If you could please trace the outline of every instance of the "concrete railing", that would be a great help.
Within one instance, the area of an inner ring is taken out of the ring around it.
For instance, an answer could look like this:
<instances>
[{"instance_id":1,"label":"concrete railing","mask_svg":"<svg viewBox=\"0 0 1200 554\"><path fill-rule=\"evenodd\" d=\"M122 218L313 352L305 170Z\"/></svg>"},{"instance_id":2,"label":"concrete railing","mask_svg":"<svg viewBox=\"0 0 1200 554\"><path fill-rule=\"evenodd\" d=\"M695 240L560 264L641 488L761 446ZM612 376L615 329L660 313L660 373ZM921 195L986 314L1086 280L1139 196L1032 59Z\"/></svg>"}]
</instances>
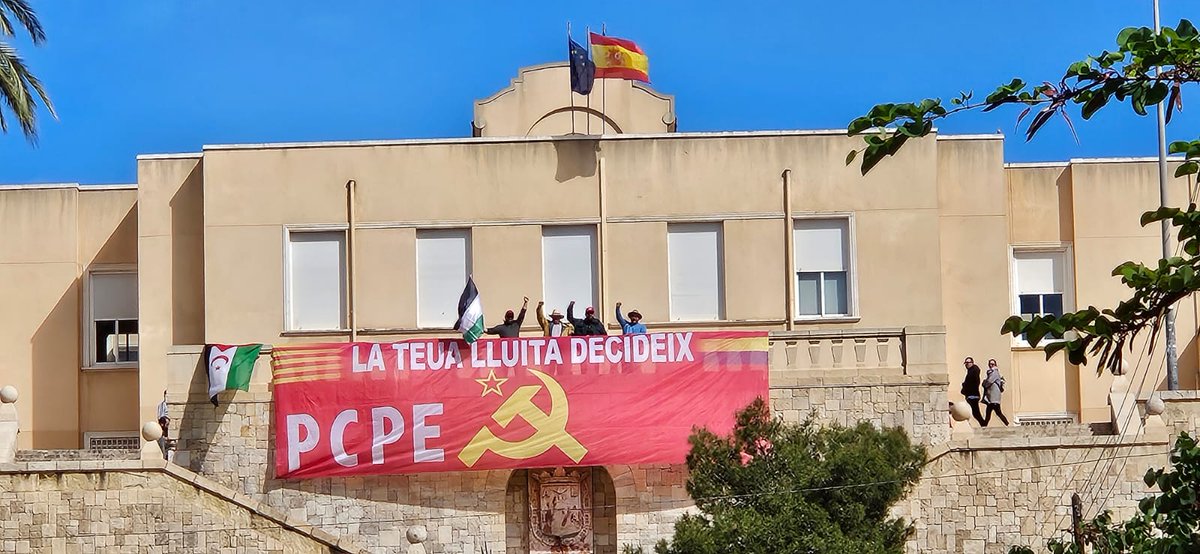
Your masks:
<instances>
[{"instance_id":1,"label":"concrete railing","mask_svg":"<svg viewBox=\"0 0 1200 554\"><path fill-rule=\"evenodd\" d=\"M770 333L770 366L773 371L821 372L838 374L899 375L918 373L945 372L945 333L942 327L905 327L905 328L810 330L775 332Z\"/></svg>"}]
</instances>

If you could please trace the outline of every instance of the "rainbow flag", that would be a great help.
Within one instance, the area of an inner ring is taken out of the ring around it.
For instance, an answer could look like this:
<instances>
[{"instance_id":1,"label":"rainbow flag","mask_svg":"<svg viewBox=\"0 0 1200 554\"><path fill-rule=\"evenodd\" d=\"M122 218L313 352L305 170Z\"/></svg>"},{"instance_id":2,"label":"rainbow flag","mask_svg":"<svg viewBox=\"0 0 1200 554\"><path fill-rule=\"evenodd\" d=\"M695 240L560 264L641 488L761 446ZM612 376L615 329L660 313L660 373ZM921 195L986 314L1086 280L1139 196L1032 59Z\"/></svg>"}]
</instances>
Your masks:
<instances>
[{"instance_id":1,"label":"rainbow flag","mask_svg":"<svg viewBox=\"0 0 1200 554\"><path fill-rule=\"evenodd\" d=\"M595 78L615 78L640 81L649 83L648 68L648 58L641 48L635 43L628 40L590 33L590 38L593 61L595 65Z\"/></svg>"}]
</instances>

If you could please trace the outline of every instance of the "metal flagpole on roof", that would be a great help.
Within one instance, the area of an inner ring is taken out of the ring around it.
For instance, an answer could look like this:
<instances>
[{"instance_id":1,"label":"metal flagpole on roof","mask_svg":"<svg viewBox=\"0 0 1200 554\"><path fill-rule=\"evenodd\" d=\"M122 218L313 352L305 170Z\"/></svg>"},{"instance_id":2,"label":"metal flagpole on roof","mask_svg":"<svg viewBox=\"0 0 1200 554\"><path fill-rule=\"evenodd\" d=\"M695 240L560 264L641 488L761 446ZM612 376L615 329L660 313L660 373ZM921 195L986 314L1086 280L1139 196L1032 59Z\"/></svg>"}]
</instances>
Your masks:
<instances>
[{"instance_id":1,"label":"metal flagpole on roof","mask_svg":"<svg viewBox=\"0 0 1200 554\"><path fill-rule=\"evenodd\" d=\"M1166 377L1168 390L1178 390L1179 386L1175 320L1175 309L1172 305L1167 311L1165 318L1165 339ZM1160 205L1165 207L1168 202L1168 173L1165 116L1165 100L1159 102L1157 106L1158 162ZM1171 247L1170 222L1165 219L1161 222L1162 238L1162 258L1168 258L1173 255ZM1154 30L1156 34L1161 33L1159 0L1153 0ZM1155 68L1156 78L1161 74L1161 65Z\"/></svg>"},{"instance_id":2,"label":"metal flagpole on roof","mask_svg":"<svg viewBox=\"0 0 1200 554\"><path fill-rule=\"evenodd\" d=\"M602 80L602 93L601 120L602 128L601 135L605 134L606 126L606 80ZM602 21L602 35L607 35L606 30L606 23Z\"/></svg>"},{"instance_id":3,"label":"metal flagpole on roof","mask_svg":"<svg viewBox=\"0 0 1200 554\"><path fill-rule=\"evenodd\" d=\"M590 136L590 123L591 119L590 100L590 91L589 94L585 96L586 106L585 116L586 126L586 133ZM590 56L591 47L590 38L590 26L587 26L585 31L588 38L588 55Z\"/></svg>"},{"instance_id":4,"label":"metal flagpole on roof","mask_svg":"<svg viewBox=\"0 0 1200 554\"><path fill-rule=\"evenodd\" d=\"M571 73L574 63L572 58L571 60L571 49L570 47L572 39L571 32L571 24L569 20L567 23L567 30L569 50L568 71L569 69L568 82L568 86L571 108L569 112L571 120L572 134L576 133L575 124L574 97L575 92L571 85L573 77Z\"/></svg>"}]
</instances>

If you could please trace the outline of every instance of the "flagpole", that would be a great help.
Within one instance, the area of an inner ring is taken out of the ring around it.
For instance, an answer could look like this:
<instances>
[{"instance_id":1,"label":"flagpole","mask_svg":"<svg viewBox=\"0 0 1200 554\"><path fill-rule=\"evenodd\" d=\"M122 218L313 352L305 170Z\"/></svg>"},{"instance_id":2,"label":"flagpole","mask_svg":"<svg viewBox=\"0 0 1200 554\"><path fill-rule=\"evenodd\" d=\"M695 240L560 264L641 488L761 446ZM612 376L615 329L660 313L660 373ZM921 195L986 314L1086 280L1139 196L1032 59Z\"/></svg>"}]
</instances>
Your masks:
<instances>
[{"instance_id":1,"label":"flagpole","mask_svg":"<svg viewBox=\"0 0 1200 554\"><path fill-rule=\"evenodd\" d=\"M591 118L590 103L590 94L585 96L586 104L587 109L585 113L586 119L586 131L589 136L590 134L590 122ZM590 26L586 26L586 33L588 37L588 43L589 55L591 50L590 35Z\"/></svg>"},{"instance_id":2,"label":"flagpole","mask_svg":"<svg viewBox=\"0 0 1200 554\"><path fill-rule=\"evenodd\" d=\"M606 127L606 123L605 119L606 115L606 78L602 82L602 93L601 120L602 128L601 135L605 134ZM606 22L602 22L602 35L606 35Z\"/></svg>"},{"instance_id":3,"label":"flagpole","mask_svg":"<svg viewBox=\"0 0 1200 554\"><path fill-rule=\"evenodd\" d=\"M572 76L570 75L572 60L568 59L568 69L569 73L568 78L568 87L570 99L570 103L571 133L576 134L575 123L574 98L574 90L570 87ZM571 24L569 20L567 23L567 30L569 50L569 58L570 58L570 46L572 38L571 35Z\"/></svg>"},{"instance_id":4,"label":"flagpole","mask_svg":"<svg viewBox=\"0 0 1200 554\"><path fill-rule=\"evenodd\" d=\"M1178 390L1179 386L1175 318L1175 310L1173 306L1168 308L1165 317L1165 346L1166 378L1168 390ZM1160 101L1157 105L1158 160L1160 206L1166 206L1168 201L1168 171L1165 120L1165 101ZM1172 256L1170 222L1164 218L1161 223L1162 255L1164 259ZM1153 0L1154 31L1156 35L1161 33L1159 0ZM1155 68L1155 77L1161 75L1161 65Z\"/></svg>"},{"instance_id":5,"label":"flagpole","mask_svg":"<svg viewBox=\"0 0 1200 554\"><path fill-rule=\"evenodd\" d=\"M349 342L357 342L357 333L358 329L356 303L357 299L355 266L357 261L356 250L356 202L355 198L356 188L356 182L353 178L346 182L347 196L347 270L347 289L346 293L348 298Z\"/></svg>"}]
</instances>

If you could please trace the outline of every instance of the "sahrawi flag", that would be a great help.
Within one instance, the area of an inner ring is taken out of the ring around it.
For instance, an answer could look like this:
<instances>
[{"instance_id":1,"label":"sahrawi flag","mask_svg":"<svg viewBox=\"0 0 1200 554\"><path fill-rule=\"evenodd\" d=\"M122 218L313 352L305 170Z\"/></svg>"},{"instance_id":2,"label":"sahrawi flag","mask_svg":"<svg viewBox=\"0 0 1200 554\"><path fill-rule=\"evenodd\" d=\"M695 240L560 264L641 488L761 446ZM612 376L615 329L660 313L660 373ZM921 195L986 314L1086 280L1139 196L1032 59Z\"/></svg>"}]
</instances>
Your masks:
<instances>
[{"instance_id":1,"label":"sahrawi flag","mask_svg":"<svg viewBox=\"0 0 1200 554\"><path fill-rule=\"evenodd\" d=\"M240 345L228 345L212 344L207 346L207 368L210 398L213 404L217 406L217 395L224 390L248 390L252 372L262 344Z\"/></svg>"},{"instance_id":2,"label":"sahrawi flag","mask_svg":"<svg viewBox=\"0 0 1200 554\"><path fill-rule=\"evenodd\" d=\"M455 324L454 329L462 332L464 340L468 343L473 343L483 334L484 328L483 312L479 293L471 277L469 277L458 304L458 319Z\"/></svg>"}]
</instances>

